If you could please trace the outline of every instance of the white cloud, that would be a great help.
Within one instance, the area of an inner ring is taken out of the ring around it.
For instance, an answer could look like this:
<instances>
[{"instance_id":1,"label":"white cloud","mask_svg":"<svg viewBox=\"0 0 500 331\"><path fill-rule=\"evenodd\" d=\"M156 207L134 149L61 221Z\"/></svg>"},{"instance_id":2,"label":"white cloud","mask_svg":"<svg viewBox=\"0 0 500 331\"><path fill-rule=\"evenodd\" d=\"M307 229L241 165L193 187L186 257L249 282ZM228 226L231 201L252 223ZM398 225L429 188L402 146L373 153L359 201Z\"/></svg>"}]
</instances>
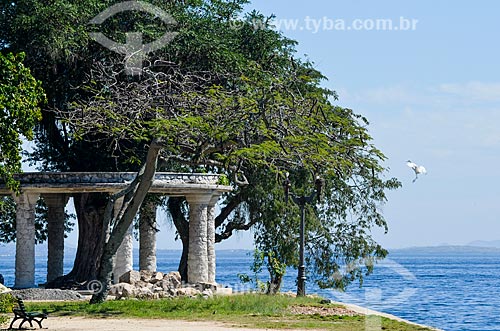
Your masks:
<instances>
[{"instance_id":1,"label":"white cloud","mask_svg":"<svg viewBox=\"0 0 500 331\"><path fill-rule=\"evenodd\" d=\"M338 90L340 101L345 104L354 103L367 103L380 105L393 104L417 103L420 99L420 96L405 86L394 85L396 86L380 87L368 89L356 92L352 92L344 88Z\"/></svg>"},{"instance_id":2,"label":"white cloud","mask_svg":"<svg viewBox=\"0 0 500 331\"><path fill-rule=\"evenodd\" d=\"M342 105L351 108L367 117L371 123L370 130L377 141L381 142L389 152L397 153L401 150L410 150L419 149L438 159L450 159L459 157L465 154L482 159L484 153L496 153L500 148L500 133L497 126L500 121L500 83L471 82L464 84L442 84L426 87L420 87L405 85L398 85L365 89L360 90L342 89L341 99Z\"/></svg>"},{"instance_id":3,"label":"white cloud","mask_svg":"<svg viewBox=\"0 0 500 331\"><path fill-rule=\"evenodd\" d=\"M465 83L445 83L424 88L416 86L406 85L396 85L371 88L356 91L343 88L339 89L340 103L348 107L354 107L354 105L369 105L374 108L384 107L383 109L393 106L405 107L412 107L419 113L436 109L456 111L458 109L470 108L480 104L484 109L485 103L491 109L498 111L500 107L496 102L500 102L500 82L496 83L490 83L475 81Z\"/></svg>"},{"instance_id":4,"label":"white cloud","mask_svg":"<svg viewBox=\"0 0 500 331\"><path fill-rule=\"evenodd\" d=\"M467 99L471 101L489 102L492 101L500 101L500 83L487 83L476 81L472 81L464 84L442 84L437 88L440 92L458 97L462 99Z\"/></svg>"}]
</instances>

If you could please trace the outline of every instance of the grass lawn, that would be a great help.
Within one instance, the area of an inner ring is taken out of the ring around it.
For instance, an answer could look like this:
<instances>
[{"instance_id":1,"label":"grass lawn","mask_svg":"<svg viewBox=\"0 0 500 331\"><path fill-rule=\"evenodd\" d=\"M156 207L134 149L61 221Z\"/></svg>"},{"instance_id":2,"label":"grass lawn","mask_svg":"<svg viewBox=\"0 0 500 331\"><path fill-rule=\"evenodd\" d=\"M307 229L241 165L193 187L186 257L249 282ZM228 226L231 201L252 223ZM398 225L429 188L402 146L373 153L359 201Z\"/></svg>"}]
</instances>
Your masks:
<instances>
[{"instance_id":1,"label":"grass lawn","mask_svg":"<svg viewBox=\"0 0 500 331\"><path fill-rule=\"evenodd\" d=\"M174 319L196 321L217 321L240 327L284 329L319 329L345 331L364 330L366 326L375 323L381 324L381 329L391 331L423 331L429 329L411 325L383 318L368 316L341 316L335 315L323 316L319 314L309 315L300 315L291 313L292 306L335 307L331 304L320 304L321 299L307 298L295 298L284 296L272 296L252 294L247 295L217 296L208 299L200 298L195 299L183 298L156 300L130 300L108 301L99 305L90 305L85 302L40 302L26 303L29 310L47 310L51 316L80 316L96 318L133 318Z\"/></svg>"}]
</instances>

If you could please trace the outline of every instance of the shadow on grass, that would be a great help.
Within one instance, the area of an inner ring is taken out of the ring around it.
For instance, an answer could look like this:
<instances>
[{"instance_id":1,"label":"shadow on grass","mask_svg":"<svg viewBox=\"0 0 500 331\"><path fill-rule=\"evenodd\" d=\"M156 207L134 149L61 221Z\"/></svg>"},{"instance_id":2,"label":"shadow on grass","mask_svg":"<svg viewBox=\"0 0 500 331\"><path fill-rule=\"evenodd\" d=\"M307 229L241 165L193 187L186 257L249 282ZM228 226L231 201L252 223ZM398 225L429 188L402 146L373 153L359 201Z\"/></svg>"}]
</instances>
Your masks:
<instances>
[{"instance_id":1,"label":"shadow on grass","mask_svg":"<svg viewBox=\"0 0 500 331\"><path fill-rule=\"evenodd\" d=\"M92 306L87 304L71 305L54 304L48 306L44 308L44 312L46 312L49 316L60 317L86 316L90 316L95 318L99 318L118 317L124 314L124 312L116 309L100 306Z\"/></svg>"}]
</instances>

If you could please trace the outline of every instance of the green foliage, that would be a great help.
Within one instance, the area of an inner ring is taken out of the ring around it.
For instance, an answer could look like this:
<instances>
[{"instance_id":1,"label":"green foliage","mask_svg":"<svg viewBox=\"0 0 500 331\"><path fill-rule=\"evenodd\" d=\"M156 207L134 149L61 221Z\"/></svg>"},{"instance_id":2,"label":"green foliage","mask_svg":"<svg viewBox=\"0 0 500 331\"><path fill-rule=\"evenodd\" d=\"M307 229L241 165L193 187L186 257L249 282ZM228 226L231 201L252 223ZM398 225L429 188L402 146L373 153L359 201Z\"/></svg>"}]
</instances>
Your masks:
<instances>
[{"instance_id":1,"label":"green foliage","mask_svg":"<svg viewBox=\"0 0 500 331\"><path fill-rule=\"evenodd\" d=\"M0 200L0 241L5 243L10 242L15 240L15 230L16 208L15 203L13 197L1 197Z\"/></svg>"},{"instance_id":2,"label":"green foliage","mask_svg":"<svg viewBox=\"0 0 500 331\"><path fill-rule=\"evenodd\" d=\"M219 177L218 184L221 185L230 185L230 181L228 177L224 174L223 174Z\"/></svg>"},{"instance_id":3,"label":"green foliage","mask_svg":"<svg viewBox=\"0 0 500 331\"><path fill-rule=\"evenodd\" d=\"M254 249L254 260L253 264L250 268L254 276L250 276L246 274L237 274L242 283L253 283L257 291L268 294L275 294L279 291L279 287L281 284L281 280L286 272L286 264L276 257L274 252L265 252ZM261 280L264 265L266 267L272 279L265 281ZM277 285L275 279L279 279L279 283Z\"/></svg>"},{"instance_id":4,"label":"green foliage","mask_svg":"<svg viewBox=\"0 0 500 331\"><path fill-rule=\"evenodd\" d=\"M0 53L0 179L11 189L17 190L18 184L13 177L13 174L21 171L21 147L22 143L21 136L31 139L33 138L33 129L36 123L41 118L41 114L39 104L45 100L45 96L39 82L32 77L30 70L23 65L24 56L23 52L17 55L11 53L5 54Z\"/></svg>"},{"instance_id":5,"label":"green foliage","mask_svg":"<svg viewBox=\"0 0 500 331\"><path fill-rule=\"evenodd\" d=\"M12 295L8 293L3 293L5 294L0 294L0 313L8 313L12 312L12 309L15 303L15 297Z\"/></svg>"},{"instance_id":6,"label":"green foliage","mask_svg":"<svg viewBox=\"0 0 500 331\"><path fill-rule=\"evenodd\" d=\"M13 312L12 311L12 309L15 303L15 297L8 293L2 293L4 294L0 294L0 326L2 325L10 320L10 316L5 316L4 314Z\"/></svg>"}]
</instances>

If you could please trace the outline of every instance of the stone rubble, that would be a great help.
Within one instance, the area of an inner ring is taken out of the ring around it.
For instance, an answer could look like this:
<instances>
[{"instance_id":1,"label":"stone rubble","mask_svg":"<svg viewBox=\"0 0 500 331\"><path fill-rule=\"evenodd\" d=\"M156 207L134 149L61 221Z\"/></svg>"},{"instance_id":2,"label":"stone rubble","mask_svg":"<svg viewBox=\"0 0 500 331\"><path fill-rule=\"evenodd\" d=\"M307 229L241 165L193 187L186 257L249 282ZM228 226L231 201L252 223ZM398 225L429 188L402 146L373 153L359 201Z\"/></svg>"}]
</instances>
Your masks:
<instances>
[{"instance_id":1,"label":"stone rubble","mask_svg":"<svg viewBox=\"0 0 500 331\"><path fill-rule=\"evenodd\" d=\"M141 270L142 271L131 270L119 277L119 283L111 286L109 292L109 296L114 296L117 300L133 298L142 299L156 299L178 297L196 297L201 296L207 298L212 297L217 289L217 285L205 283L195 284L183 284L179 272L172 272L165 274L157 271Z\"/></svg>"}]
</instances>

